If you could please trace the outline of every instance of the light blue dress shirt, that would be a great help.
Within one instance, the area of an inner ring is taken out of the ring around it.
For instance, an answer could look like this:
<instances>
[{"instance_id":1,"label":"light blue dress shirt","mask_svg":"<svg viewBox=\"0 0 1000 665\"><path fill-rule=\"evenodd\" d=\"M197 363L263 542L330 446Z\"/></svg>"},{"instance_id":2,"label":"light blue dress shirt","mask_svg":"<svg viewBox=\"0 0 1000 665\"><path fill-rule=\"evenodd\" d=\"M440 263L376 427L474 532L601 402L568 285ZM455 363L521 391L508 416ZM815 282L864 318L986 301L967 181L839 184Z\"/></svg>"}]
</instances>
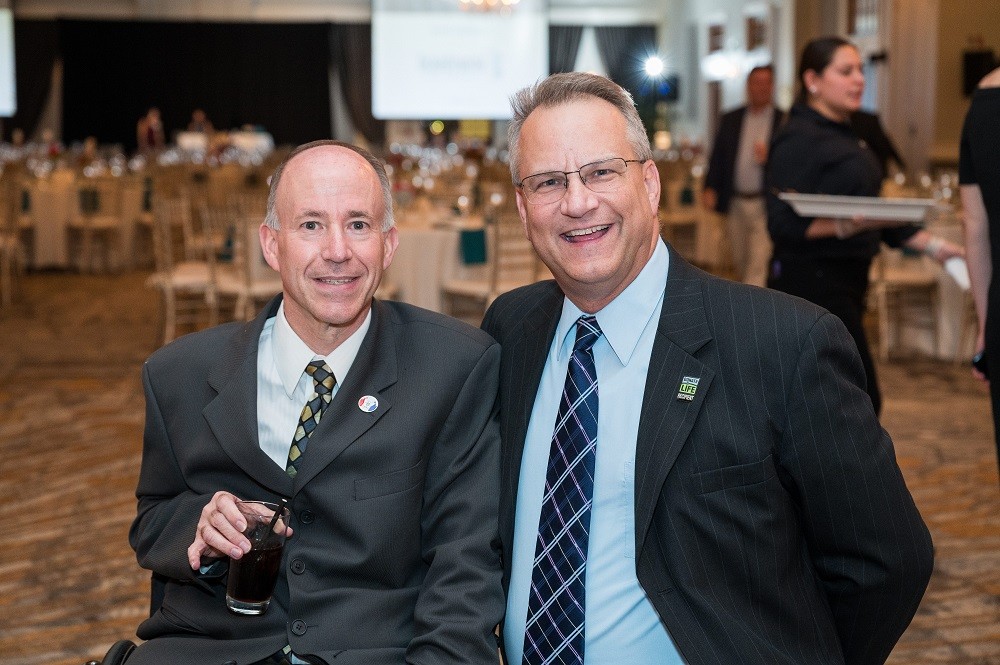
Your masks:
<instances>
[{"instance_id":1,"label":"light blue dress shirt","mask_svg":"<svg viewBox=\"0 0 1000 665\"><path fill-rule=\"evenodd\" d=\"M635 568L635 518L634 509L635 449L647 371L662 305L670 255L661 239L648 263L633 282L595 316L604 334L593 347L599 390L599 406L595 477L586 577L586 617L585 662L591 665L617 663L670 665L683 663L671 639L637 579ZM528 601L546 469L557 411L575 338L575 321L584 313L565 298L561 317L546 361L527 432L519 480L513 546L512 571L503 636L509 664L521 664Z\"/></svg>"}]
</instances>

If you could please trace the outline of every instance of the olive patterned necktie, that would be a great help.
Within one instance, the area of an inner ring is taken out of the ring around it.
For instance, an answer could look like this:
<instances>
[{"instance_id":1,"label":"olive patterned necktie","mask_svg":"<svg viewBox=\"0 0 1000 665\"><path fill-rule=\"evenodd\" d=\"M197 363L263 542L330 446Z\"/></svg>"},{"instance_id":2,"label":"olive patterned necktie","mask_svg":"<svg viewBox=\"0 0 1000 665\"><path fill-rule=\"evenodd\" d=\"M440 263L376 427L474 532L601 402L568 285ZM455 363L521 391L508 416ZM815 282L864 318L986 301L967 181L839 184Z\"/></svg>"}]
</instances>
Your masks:
<instances>
[{"instance_id":1,"label":"olive patterned necktie","mask_svg":"<svg viewBox=\"0 0 1000 665\"><path fill-rule=\"evenodd\" d=\"M296 476L301 456L305 452L310 436L320 422L323 412L332 399L332 391L337 382L331 369L324 360L314 360L307 365L304 371L312 377L314 385L314 392L302 410L289 452L286 467L286 471L291 478Z\"/></svg>"}]
</instances>

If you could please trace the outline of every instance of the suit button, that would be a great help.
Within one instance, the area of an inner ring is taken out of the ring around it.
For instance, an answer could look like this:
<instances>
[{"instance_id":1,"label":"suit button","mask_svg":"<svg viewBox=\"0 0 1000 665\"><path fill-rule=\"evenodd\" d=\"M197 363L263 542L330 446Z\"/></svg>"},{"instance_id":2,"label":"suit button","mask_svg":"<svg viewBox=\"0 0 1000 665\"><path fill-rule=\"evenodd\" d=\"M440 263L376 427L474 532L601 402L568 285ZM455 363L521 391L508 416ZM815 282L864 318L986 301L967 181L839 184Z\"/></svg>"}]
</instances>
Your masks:
<instances>
[{"instance_id":1,"label":"suit button","mask_svg":"<svg viewBox=\"0 0 1000 665\"><path fill-rule=\"evenodd\" d=\"M300 574L304 573L306 569L306 565L303 561L299 559L294 559L291 563L290 567L292 572L296 574Z\"/></svg>"},{"instance_id":2,"label":"suit button","mask_svg":"<svg viewBox=\"0 0 1000 665\"><path fill-rule=\"evenodd\" d=\"M300 519L301 523L306 524L310 524L314 522L315 518L313 511L307 509L300 512Z\"/></svg>"},{"instance_id":3,"label":"suit button","mask_svg":"<svg viewBox=\"0 0 1000 665\"><path fill-rule=\"evenodd\" d=\"M299 636L304 635L307 631L307 626L305 622L301 620L294 620L291 625L291 630L294 635Z\"/></svg>"},{"instance_id":4,"label":"suit button","mask_svg":"<svg viewBox=\"0 0 1000 665\"><path fill-rule=\"evenodd\" d=\"M223 665L238 665L237 661L231 660L230 661L226 661Z\"/></svg>"}]
</instances>

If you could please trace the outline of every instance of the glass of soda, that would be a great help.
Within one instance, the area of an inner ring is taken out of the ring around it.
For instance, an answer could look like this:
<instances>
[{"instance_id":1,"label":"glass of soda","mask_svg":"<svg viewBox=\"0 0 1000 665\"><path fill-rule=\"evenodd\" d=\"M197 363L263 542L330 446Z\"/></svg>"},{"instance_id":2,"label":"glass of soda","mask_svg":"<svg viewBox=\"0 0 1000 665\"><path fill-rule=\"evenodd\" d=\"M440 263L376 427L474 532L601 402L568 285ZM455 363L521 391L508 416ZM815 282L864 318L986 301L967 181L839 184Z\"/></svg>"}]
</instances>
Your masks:
<instances>
[{"instance_id":1,"label":"glass of soda","mask_svg":"<svg viewBox=\"0 0 1000 665\"><path fill-rule=\"evenodd\" d=\"M226 597L227 607L235 613L249 615L261 615L267 608L279 574L283 548L289 528L289 509L273 503L254 501L237 501L238 506L245 518L247 525L243 533L251 541L251 550L238 559L230 559Z\"/></svg>"}]
</instances>

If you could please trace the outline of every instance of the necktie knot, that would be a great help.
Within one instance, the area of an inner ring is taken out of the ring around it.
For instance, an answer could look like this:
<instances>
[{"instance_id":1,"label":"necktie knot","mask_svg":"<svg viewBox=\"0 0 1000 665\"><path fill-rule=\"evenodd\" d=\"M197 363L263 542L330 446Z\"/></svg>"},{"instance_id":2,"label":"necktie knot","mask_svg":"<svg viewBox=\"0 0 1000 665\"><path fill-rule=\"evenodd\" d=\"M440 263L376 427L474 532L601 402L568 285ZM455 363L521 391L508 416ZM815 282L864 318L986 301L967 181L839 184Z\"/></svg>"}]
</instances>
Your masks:
<instances>
[{"instance_id":1,"label":"necktie knot","mask_svg":"<svg viewBox=\"0 0 1000 665\"><path fill-rule=\"evenodd\" d=\"M580 317L576 323L576 338L574 346L574 353L589 351L600 337L603 334L595 316L585 316Z\"/></svg>"},{"instance_id":2,"label":"necktie knot","mask_svg":"<svg viewBox=\"0 0 1000 665\"><path fill-rule=\"evenodd\" d=\"M314 360L307 365L305 372L313 378L315 392L320 395L331 395L334 386L336 382L332 370L324 360Z\"/></svg>"}]
</instances>

